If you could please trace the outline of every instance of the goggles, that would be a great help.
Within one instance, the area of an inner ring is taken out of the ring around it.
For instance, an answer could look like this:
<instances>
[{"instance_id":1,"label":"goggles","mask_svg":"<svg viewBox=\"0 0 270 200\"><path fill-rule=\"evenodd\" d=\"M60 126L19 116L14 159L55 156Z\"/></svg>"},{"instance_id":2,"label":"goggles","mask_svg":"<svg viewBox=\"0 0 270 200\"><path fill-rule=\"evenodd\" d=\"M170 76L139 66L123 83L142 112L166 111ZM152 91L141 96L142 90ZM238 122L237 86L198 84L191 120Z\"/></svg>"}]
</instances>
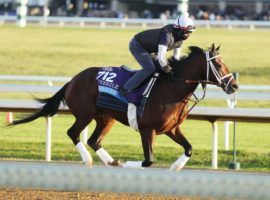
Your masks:
<instances>
[{"instance_id":1,"label":"goggles","mask_svg":"<svg viewBox=\"0 0 270 200\"><path fill-rule=\"evenodd\" d=\"M191 32L195 31L196 27L192 25L186 26L188 27L183 27L176 25L174 25L174 29L175 28L179 29L185 33L193 33Z\"/></svg>"}]
</instances>

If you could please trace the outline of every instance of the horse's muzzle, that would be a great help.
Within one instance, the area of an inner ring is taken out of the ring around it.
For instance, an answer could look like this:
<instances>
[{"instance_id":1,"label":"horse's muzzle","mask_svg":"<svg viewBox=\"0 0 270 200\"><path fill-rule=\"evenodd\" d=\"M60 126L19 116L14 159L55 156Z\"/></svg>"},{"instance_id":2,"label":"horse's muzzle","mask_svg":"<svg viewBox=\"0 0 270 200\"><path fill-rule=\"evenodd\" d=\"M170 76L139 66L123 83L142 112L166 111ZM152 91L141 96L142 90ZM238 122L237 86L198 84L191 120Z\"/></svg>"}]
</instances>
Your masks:
<instances>
[{"instance_id":1,"label":"horse's muzzle","mask_svg":"<svg viewBox=\"0 0 270 200\"><path fill-rule=\"evenodd\" d=\"M227 94L231 94L237 91L239 87L236 81L233 81L227 85L226 83L222 83L221 88L222 86L222 88Z\"/></svg>"}]
</instances>

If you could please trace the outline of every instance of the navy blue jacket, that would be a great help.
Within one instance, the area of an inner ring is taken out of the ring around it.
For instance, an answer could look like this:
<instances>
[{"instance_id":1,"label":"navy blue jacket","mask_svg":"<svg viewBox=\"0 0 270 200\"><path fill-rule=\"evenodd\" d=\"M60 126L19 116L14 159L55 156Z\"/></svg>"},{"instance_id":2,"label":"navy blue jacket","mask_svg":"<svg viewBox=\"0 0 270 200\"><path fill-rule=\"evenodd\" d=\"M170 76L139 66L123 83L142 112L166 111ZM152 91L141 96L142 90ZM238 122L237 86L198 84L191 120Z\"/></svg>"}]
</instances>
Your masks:
<instances>
[{"instance_id":1,"label":"navy blue jacket","mask_svg":"<svg viewBox=\"0 0 270 200\"><path fill-rule=\"evenodd\" d=\"M134 36L137 41L143 46L148 53L157 53L158 51L158 45L163 45L168 47L167 51L173 50L172 49L181 47L182 42L181 37L181 32L175 30L172 23L168 25L164 26L163 28L146 30L139 33Z\"/></svg>"}]
</instances>

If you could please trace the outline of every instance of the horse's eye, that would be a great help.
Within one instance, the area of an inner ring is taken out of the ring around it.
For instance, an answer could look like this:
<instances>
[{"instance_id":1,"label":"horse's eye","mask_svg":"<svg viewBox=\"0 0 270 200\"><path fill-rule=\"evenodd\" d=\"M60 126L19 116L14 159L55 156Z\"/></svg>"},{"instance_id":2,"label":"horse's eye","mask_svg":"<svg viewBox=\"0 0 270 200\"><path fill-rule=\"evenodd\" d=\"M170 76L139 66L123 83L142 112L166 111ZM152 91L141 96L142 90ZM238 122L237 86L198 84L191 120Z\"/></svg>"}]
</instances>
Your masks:
<instances>
[{"instance_id":1,"label":"horse's eye","mask_svg":"<svg viewBox=\"0 0 270 200\"><path fill-rule=\"evenodd\" d=\"M218 67L221 68L222 66L222 62L223 64L222 59L217 59L215 60Z\"/></svg>"},{"instance_id":2,"label":"horse's eye","mask_svg":"<svg viewBox=\"0 0 270 200\"><path fill-rule=\"evenodd\" d=\"M215 64L216 68L222 68L222 64L221 63L216 61Z\"/></svg>"}]
</instances>

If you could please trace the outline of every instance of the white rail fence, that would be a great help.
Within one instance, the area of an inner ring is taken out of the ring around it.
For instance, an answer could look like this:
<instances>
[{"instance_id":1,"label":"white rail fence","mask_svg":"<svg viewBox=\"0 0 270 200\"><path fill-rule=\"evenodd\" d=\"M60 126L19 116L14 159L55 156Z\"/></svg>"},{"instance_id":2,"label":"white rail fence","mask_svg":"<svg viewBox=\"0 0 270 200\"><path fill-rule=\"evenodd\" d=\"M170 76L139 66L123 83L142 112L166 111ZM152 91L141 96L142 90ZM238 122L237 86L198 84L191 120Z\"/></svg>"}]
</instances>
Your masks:
<instances>
[{"instance_id":1,"label":"white rail fence","mask_svg":"<svg viewBox=\"0 0 270 200\"><path fill-rule=\"evenodd\" d=\"M220 88L213 86L209 85L206 94L205 99L223 99L227 101L227 104L228 108L234 109L237 105L238 100L253 101L270 101L270 86L264 85L254 86L256 85L240 85L239 91L237 93L229 95L222 92ZM224 123L224 148L225 150L229 150L229 134L230 126L232 123L232 121L227 121L225 122ZM204 94L201 90L196 90L195 94L200 97Z\"/></svg>"},{"instance_id":2,"label":"white rail fence","mask_svg":"<svg viewBox=\"0 0 270 200\"><path fill-rule=\"evenodd\" d=\"M70 164L36 163L24 162L0 161L0 187L4 187L51 190L72 191L94 191L120 193L128 193L178 196L207 198L212 197L220 199L247 199L270 200L270 195L269 191L270 185L270 175L266 173L262 174L255 173L225 172L214 171L184 170L177 172L173 172L162 169L148 169L140 170L120 168L99 167L95 167L91 169L81 165Z\"/></svg>"},{"instance_id":3,"label":"white rail fence","mask_svg":"<svg viewBox=\"0 0 270 200\"><path fill-rule=\"evenodd\" d=\"M228 121L228 120L244 122L255 122L270 123L270 109L262 109L240 108L232 109L228 108L206 107L195 107L190 113L188 117L189 119L198 120L203 120L211 122L212 126L212 168L217 169L218 167L218 128L217 121ZM30 112L36 112L41 107L37 102L21 100L0 100L0 111L25 112L29 113ZM51 119L49 116L46 120L46 161L51 161ZM59 113L70 114L68 108L60 106ZM87 137L84 138L87 140Z\"/></svg>"},{"instance_id":4,"label":"white rail fence","mask_svg":"<svg viewBox=\"0 0 270 200\"><path fill-rule=\"evenodd\" d=\"M217 150L218 133L217 120L228 120L262 122L270 122L270 109L234 109L228 108L196 107L190 114L189 118L197 120L209 120L212 124L212 133L213 137L212 146L212 167L216 169L218 167L217 158ZM240 86L240 90L237 96L239 99L248 100L263 100L270 101L270 86L247 86ZM61 88L58 86L30 85L6 84L1 83L0 86L0 92L31 92L29 93L37 92L54 93ZM0 102L0 110L3 111L26 112L35 112L41 106L33 101L13 100L1 99ZM50 85L53 85L52 81L57 82L66 82L71 79L68 77L56 77L34 76L22 76L0 75L0 81L21 81L38 81L45 82L49 81ZM231 95L225 95L218 87L210 87L205 98L214 99L221 99L231 101L235 98ZM51 118L46 118L46 161L51 161ZM229 139L228 129L225 128L224 138L225 136L225 149L228 149L228 137ZM88 130L86 128L83 132L83 140L86 144ZM65 108L60 108L60 112L69 113ZM201 95L199 90L196 95Z\"/></svg>"},{"instance_id":5,"label":"white rail fence","mask_svg":"<svg viewBox=\"0 0 270 200\"><path fill-rule=\"evenodd\" d=\"M84 17L39 17L27 16L27 24L35 24L45 26L57 26L62 27L66 26L87 27L98 27L102 28L115 27L126 28L131 27L142 28L144 29L148 27L159 27L174 22L174 19L165 20L159 19L148 19L132 18L128 19L124 18L106 18ZM253 21L231 20L223 20L219 21L219 20L215 21L207 20L195 20L196 26L211 28L212 27L220 27L229 28L229 29L238 27L239 28L249 28L252 30L256 28L270 28L270 21ZM17 16L0 16L0 24L11 23L16 23L17 19Z\"/></svg>"}]
</instances>

